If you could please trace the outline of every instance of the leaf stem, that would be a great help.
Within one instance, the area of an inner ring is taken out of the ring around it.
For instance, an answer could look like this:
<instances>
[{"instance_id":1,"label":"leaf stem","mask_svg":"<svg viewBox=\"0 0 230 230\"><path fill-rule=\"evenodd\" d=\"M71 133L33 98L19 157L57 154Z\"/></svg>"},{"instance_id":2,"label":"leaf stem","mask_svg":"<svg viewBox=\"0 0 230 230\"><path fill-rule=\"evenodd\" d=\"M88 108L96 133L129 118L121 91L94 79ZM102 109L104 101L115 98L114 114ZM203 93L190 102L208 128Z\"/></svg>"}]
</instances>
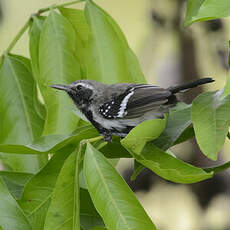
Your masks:
<instances>
[{"instance_id":1,"label":"leaf stem","mask_svg":"<svg viewBox=\"0 0 230 230\"><path fill-rule=\"evenodd\" d=\"M5 51L4 54L8 54L13 49L15 45L18 41L28 28L32 19L34 16L34 14L32 14L21 29L19 31L14 38ZM35 15L39 16L42 13L49 11L51 8L54 9L61 7L63 7L71 5L85 1L86 0L76 0L74 1L58 5L55 5L52 7L43 8L39 10L38 11Z\"/></svg>"},{"instance_id":2,"label":"leaf stem","mask_svg":"<svg viewBox=\"0 0 230 230\"><path fill-rule=\"evenodd\" d=\"M76 230L80 230L80 191L79 180L79 176L80 170L79 170L81 159L82 148L82 144L80 143L77 151L75 171L75 187L74 192L75 190L74 201L74 213L75 218L73 220L73 229Z\"/></svg>"},{"instance_id":3,"label":"leaf stem","mask_svg":"<svg viewBox=\"0 0 230 230\"><path fill-rule=\"evenodd\" d=\"M221 172L229 168L230 168L230 161L222 165L214 167L208 168L203 169L207 172L214 172L214 174L220 173Z\"/></svg>"},{"instance_id":4,"label":"leaf stem","mask_svg":"<svg viewBox=\"0 0 230 230\"><path fill-rule=\"evenodd\" d=\"M81 145L83 145L87 143L90 143L98 141L103 139L103 136L99 136L92 138L83 140L81 141Z\"/></svg>"},{"instance_id":5,"label":"leaf stem","mask_svg":"<svg viewBox=\"0 0 230 230\"><path fill-rule=\"evenodd\" d=\"M12 41L9 45L7 49L5 50L5 54L8 54L13 48L17 42L28 28L30 24L31 20L31 16L26 22L22 28L21 28Z\"/></svg>"},{"instance_id":6,"label":"leaf stem","mask_svg":"<svg viewBox=\"0 0 230 230\"><path fill-rule=\"evenodd\" d=\"M82 140L80 143L77 149L76 163L75 174L75 194L74 198L75 200L74 205L74 209L75 217L73 220L73 229L76 230L80 230L80 189L79 182L80 164L83 159L82 160L83 146L84 146L88 143L95 142L102 139L104 137L100 136L98 136L93 138Z\"/></svg>"},{"instance_id":7,"label":"leaf stem","mask_svg":"<svg viewBox=\"0 0 230 230\"><path fill-rule=\"evenodd\" d=\"M75 4L85 1L86 0L76 0L74 1L58 5L55 5L51 8L56 9L60 7L64 7ZM45 7L47 8L43 8L38 11L38 15L40 15L42 13L46 12L50 10L50 7Z\"/></svg>"}]
</instances>

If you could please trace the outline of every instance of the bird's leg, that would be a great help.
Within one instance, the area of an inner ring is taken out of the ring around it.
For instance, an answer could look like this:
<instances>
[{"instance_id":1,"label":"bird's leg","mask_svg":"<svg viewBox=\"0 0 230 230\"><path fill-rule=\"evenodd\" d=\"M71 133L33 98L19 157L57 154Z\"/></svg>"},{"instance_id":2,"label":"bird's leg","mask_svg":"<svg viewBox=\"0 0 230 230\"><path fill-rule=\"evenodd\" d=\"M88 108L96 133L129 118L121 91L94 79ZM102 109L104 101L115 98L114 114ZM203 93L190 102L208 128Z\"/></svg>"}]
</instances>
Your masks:
<instances>
[{"instance_id":1,"label":"bird's leg","mask_svg":"<svg viewBox=\"0 0 230 230\"><path fill-rule=\"evenodd\" d=\"M104 136L104 140L111 143L112 141L112 134L109 132L105 132L101 134Z\"/></svg>"}]
</instances>

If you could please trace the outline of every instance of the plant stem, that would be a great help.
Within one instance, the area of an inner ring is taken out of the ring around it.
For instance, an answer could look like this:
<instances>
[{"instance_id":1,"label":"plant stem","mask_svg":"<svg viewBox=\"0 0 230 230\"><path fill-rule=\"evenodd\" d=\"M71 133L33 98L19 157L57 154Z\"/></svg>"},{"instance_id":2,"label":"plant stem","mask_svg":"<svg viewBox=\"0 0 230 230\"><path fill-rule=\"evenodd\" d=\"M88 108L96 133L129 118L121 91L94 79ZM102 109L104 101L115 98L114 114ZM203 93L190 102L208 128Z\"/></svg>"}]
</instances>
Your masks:
<instances>
[{"instance_id":1,"label":"plant stem","mask_svg":"<svg viewBox=\"0 0 230 230\"><path fill-rule=\"evenodd\" d=\"M87 139L85 139L80 142L81 146L82 145L89 143L95 142L103 139L103 136L98 136L93 138Z\"/></svg>"},{"instance_id":2,"label":"plant stem","mask_svg":"<svg viewBox=\"0 0 230 230\"><path fill-rule=\"evenodd\" d=\"M17 42L25 32L28 28L32 19L33 15L26 21L26 23L24 25L16 35L8 47L5 51L4 53L7 54L11 51ZM55 8L63 7L71 5L85 1L86 0L76 0L71 2L58 5L55 5L52 7L52 9L57 9ZM49 11L51 8L51 7L46 7L48 8L43 8L39 10L37 14L34 15L40 15L42 13Z\"/></svg>"},{"instance_id":3,"label":"plant stem","mask_svg":"<svg viewBox=\"0 0 230 230\"><path fill-rule=\"evenodd\" d=\"M73 229L75 230L79 230L80 224L80 187L79 182L80 164L83 159L82 156L83 150L83 146L84 146L89 142L95 142L102 139L104 137L100 136L98 136L93 138L82 140L80 143L77 149L76 163L75 174L75 194L74 199L75 197L74 207L75 217L73 221Z\"/></svg>"},{"instance_id":4,"label":"plant stem","mask_svg":"<svg viewBox=\"0 0 230 230\"><path fill-rule=\"evenodd\" d=\"M60 7L64 7L78 3L85 1L86 0L76 0L71 2L58 5L55 5L51 8L55 9ZM46 7L48 8L43 8L38 11L38 15L39 14L46 12L50 10L50 7Z\"/></svg>"},{"instance_id":5,"label":"plant stem","mask_svg":"<svg viewBox=\"0 0 230 230\"><path fill-rule=\"evenodd\" d=\"M26 22L25 24L16 35L8 47L5 51L6 54L10 52L13 48L17 42L21 37L27 29L29 27L31 19L31 16Z\"/></svg>"},{"instance_id":6,"label":"plant stem","mask_svg":"<svg viewBox=\"0 0 230 230\"><path fill-rule=\"evenodd\" d=\"M207 172L214 172L214 174L220 173L221 172L229 168L230 168L230 161L222 165L210 168L203 169Z\"/></svg>"},{"instance_id":7,"label":"plant stem","mask_svg":"<svg viewBox=\"0 0 230 230\"><path fill-rule=\"evenodd\" d=\"M77 154L76 158L75 179L75 190L74 188L75 193L74 200L75 198L74 206L75 218L73 220L73 229L76 230L80 230L80 192L79 177L80 169L79 171L81 160L82 147L81 143L80 143L77 150L76 154Z\"/></svg>"}]
</instances>

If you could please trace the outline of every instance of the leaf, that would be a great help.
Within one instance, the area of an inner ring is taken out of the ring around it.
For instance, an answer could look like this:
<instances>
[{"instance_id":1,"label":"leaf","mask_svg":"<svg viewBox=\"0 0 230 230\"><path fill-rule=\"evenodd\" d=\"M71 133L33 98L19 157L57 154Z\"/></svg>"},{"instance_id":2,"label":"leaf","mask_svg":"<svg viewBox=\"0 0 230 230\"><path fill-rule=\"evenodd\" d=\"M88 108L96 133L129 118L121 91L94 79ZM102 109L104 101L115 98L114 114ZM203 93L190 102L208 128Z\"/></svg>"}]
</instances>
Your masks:
<instances>
[{"instance_id":1,"label":"leaf","mask_svg":"<svg viewBox=\"0 0 230 230\"><path fill-rule=\"evenodd\" d=\"M92 230L106 230L106 228L101 226L97 227L96 227L89 229Z\"/></svg>"},{"instance_id":2,"label":"leaf","mask_svg":"<svg viewBox=\"0 0 230 230\"><path fill-rule=\"evenodd\" d=\"M112 141L112 143L109 143L107 144L101 148L100 147L100 152L102 152L106 158L130 158L132 157L128 151L122 146L120 142L120 138L118 137L114 137Z\"/></svg>"},{"instance_id":3,"label":"leaf","mask_svg":"<svg viewBox=\"0 0 230 230\"><path fill-rule=\"evenodd\" d=\"M52 195L50 207L49 207L45 221L44 230L60 229L65 230L80 230L80 211L79 207L80 203L79 192L79 183L78 178L79 160L81 152L80 148L77 154L75 150L69 157L68 157L63 166L57 179L57 182ZM76 154L78 156L76 159Z\"/></svg>"},{"instance_id":4,"label":"leaf","mask_svg":"<svg viewBox=\"0 0 230 230\"><path fill-rule=\"evenodd\" d=\"M78 9L66 8L60 7L58 8L62 15L67 18L72 25L83 44L86 44L88 39L89 33L90 33L89 28L84 15L84 11Z\"/></svg>"},{"instance_id":5,"label":"leaf","mask_svg":"<svg viewBox=\"0 0 230 230\"><path fill-rule=\"evenodd\" d=\"M59 8L58 8L61 13L72 25L75 31L76 35L76 51L77 49L76 55L81 68L82 74L81 72L82 77L86 79L87 78L86 71L85 49L89 34L89 29L84 15L84 11L76 9L67 8L63 8L61 7Z\"/></svg>"},{"instance_id":6,"label":"leaf","mask_svg":"<svg viewBox=\"0 0 230 230\"><path fill-rule=\"evenodd\" d=\"M0 151L9 153L13 153L22 154L22 153L31 154L48 153L55 152L67 145L71 144L75 144L79 141L84 139L88 139L96 136L97 135L97 131L90 125L86 125L88 126L83 126L75 130L76 131L71 134L65 135L51 135L43 136L39 138L30 144L24 145L4 144L0 145Z\"/></svg>"},{"instance_id":7,"label":"leaf","mask_svg":"<svg viewBox=\"0 0 230 230\"><path fill-rule=\"evenodd\" d=\"M130 229L134 230L145 229L155 229L153 224L136 198L128 186L122 178L113 167L100 152L93 147L89 142L88 142L85 154L84 163L84 172L86 180L90 195L96 208L103 219L107 228L111 230Z\"/></svg>"},{"instance_id":8,"label":"leaf","mask_svg":"<svg viewBox=\"0 0 230 230\"><path fill-rule=\"evenodd\" d=\"M44 168L38 173L26 184L22 197L18 202L21 207L24 211L32 226L33 226L33 230L44 230L44 224L46 216L46 213L50 204L51 198L52 193L54 188L60 171L65 161L70 154L77 148L73 145L69 145L54 154L54 155Z\"/></svg>"},{"instance_id":9,"label":"leaf","mask_svg":"<svg viewBox=\"0 0 230 230\"><path fill-rule=\"evenodd\" d=\"M160 136L160 135L163 131L165 128L166 123L166 119L164 118L165 119L160 119L148 120L143 122L136 127L132 129L129 133L125 138L121 140L121 144L130 152L133 152L137 154L140 154L147 142L155 139Z\"/></svg>"},{"instance_id":10,"label":"leaf","mask_svg":"<svg viewBox=\"0 0 230 230\"><path fill-rule=\"evenodd\" d=\"M35 138L39 137L42 133L43 121L38 115L34 106L34 95L37 95L36 84L34 80L31 72L30 61L22 56L10 55L6 55L4 59L3 65L0 71L0 107L1 105L0 115L1 119L0 120L0 143L18 143L22 144L29 143Z\"/></svg>"},{"instance_id":11,"label":"leaf","mask_svg":"<svg viewBox=\"0 0 230 230\"><path fill-rule=\"evenodd\" d=\"M229 0L217 0L219 1L213 0L188 0L186 18L184 23L186 27L187 26L188 26L195 22L200 21L210 20L225 17L230 16L230 4Z\"/></svg>"},{"instance_id":12,"label":"leaf","mask_svg":"<svg viewBox=\"0 0 230 230\"><path fill-rule=\"evenodd\" d=\"M130 181L134 181L136 178L145 167L137 161L134 159L134 170L132 175L130 179L132 180Z\"/></svg>"},{"instance_id":13,"label":"leaf","mask_svg":"<svg viewBox=\"0 0 230 230\"><path fill-rule=\"evenodd\" d=\"M226 96L230 94L230 72L229 75L227 78L227 79L224 89L221 99L222 99Z\"/></svg>"},{"instance_id":14,"label":"leaf","mask_svg":"<svg viewBox=\"0 0 230 230\"><path fill-rule=\"evenodd\" d=\"M75 32L72 26L65 17L51 10L51 11L44 23L40 37L39 59L40 77L38 81L40 89L44 99L47 113L47 119L45 125L44 135L53 134L64 134L72 132L76 128L78 120L72 111L74 105L69 97L63 92L56 91L49 86L52 84L68 84L76 80L81 78L80 73L80 67L75 55L76 51L75 36Z\"/></svg>"},{"instance_id":15,"label":"leaf","mask_svg":"<svg viewBox=\"0 0 230 230\"><path fill-rule=\"evenodd\" d=\"M11 229L18 230L30 230L32 229L30 225L23 212L11 195L8 190L6 185L4 183L2 178L0 178L0 204L1 202L0 209L0 226L5 230L13 230Z\"/></svg>"},{"instance_id":16,"label":"leaf","mask_svg":"<svg viewBox=\"0 0 230 230\"><path fill-rule=\"evenodd\" d=\"M48 156L47 154L33 155L29 155L22 151L20 155L17 153L15 154L14 152L10 154L2 153L0 153L0 159L2 160L4 168L7 168L7 170L26 173L33 173L33 174L37 172L46 164L48 160ZM8 146L7 143L6 145L2 145L4 146ZM22 145L15 145L18 146L24 146Z\"/></svg>"},{"instance_id":17,"label":"leaf","mask_svg":"<svg viewBox=\"0 0 230 230\"><path fill-rule=\"evenodd\" d=\"M0 175L3 179L8 188L9 192L10 190L11 195L17 199L19 199L20 198L24 188L25 184L30 180L33 175L34 174L18 172L6 171L0 171Z\"/></svg>"},{"instance_id":18,"label":"leaf","mask_svg":"<svg viewBox=\"0 0 230 230\"><path fill-rule=\"evenodd\" d=\"M187 140L192 138L196 136L195 135L194 129L192 125L189 125L191 126L187 126L189 127L185 129L179 137L173 144L174 145L180 144L181 143L187 141Z\"/></svg>"},{"instance_id":19,"label":"leaf","mask_svg":"<svg viewBox=\"0 0 230 230\"><path fill-rule=\"evenodd\" d=\"M82 189L79 198L79 191L80 189L78 183L79 159L80 161L81 150L79 149L77 155L75 151L68 157L63 166L58 177L56 185L53 193L51 203L47 215L44 230L54 229L71 230L80 228L80 214L81 216L81 226L84 221L84 229L86 229L85 225L92 227L91 222L97 223L100 218L93 206L89 201L87 197L87 191ZM81 206L79 202L81 198ZM80 205L80 210L78 209ZM65 196L62 195L65 194Z\"/></svg>"},{"instance_id":20,"label":"leaf","mask_svg":"<svg viewBox=\"0 0 230 230\"><path fill-rule=\"evenodd\" d=\"M33 15L33 20L30 27L29 36L29 48L31 60L31 65L34 77L35 77L36 81L40 78L39 65L39 50L40 36L43 24L46 17L37 16ZM46 117L46 111L44 105L40 103L35 104L38 111L37 112L44 121Z\"/></svg>"},{"instance_id":21,"label":"leaf","mask_svg":"<svg viewBox=\"0 0 230 230\"><path fill-rule=\"evenodd\" d=\"M88 191L85 189L80 188L80 203L81 201L80 210L80 216L81 224L82 228L87 230L92 228L93 226L97 226L104 225L103 221L96 210L93 204Z\"/></svg>"},{"instance_id":22,"label":"leaf","mask_svg":"<svg viewBox=\"0 0 230 230\"><path fill-rule=\"evenodd\" d=\"M72 145L69 145L60 150L56 153L54 155L49 161L46 166L31 178L31 180L27 183L25 188L21 199L19 202L20 205L23 209L27 215L30 214L40 205L46 200L48 199L56 183L57 178L60 171L64 162L70 153L74 152L73 151L76 147Z\"/></svg>"},{"instance_id":23,"label":"leaf","mask_svg":"<svg viewBox=\"0 0 230 230\"><path fill-rule=\"evenodd\" d=\"M197 141L202 152L209 158L213 160L217 160L217 155L224 143L228 130L230 123L230 94L221 100L222 92L221 90L216 92L210 92L204 93L200 95L193 101L191 111L193 124Z\"/></svg>"},{"instance_id":24,"label":"leaf","mask_svg":"<svg viewBox=\"0 0 230 230\"><path fill-rule=\"evenodd\" d=\"M87 22L89 26L90 31L89 38L87 46L87 76L94 80L109 84L114 83L123 82L127 82L144 83L145 79L142 72L136 57L133 53L129 47L124 35L116 23L109 15L90 0L87 0L85 8L85 14Z\"/></svg>"},{"instance_id":25,"label":"leaf","mask_svg":"<svg viewBox=\"0 0 230 230\"><path fill-rule=\"evenodd\" d=\"M163 151L157 147L152 143L147 143L141 154L142 155L134 155L135 158L139 163L148 168L161 177L165 179L173 182L186 184L189 183L195 183L212 177L213 173L212 172L208 173L206 172L202 169L186 163Z\"/></svg>"},{"instance_id":26,"label":"leaf","mask_svg":"<svg viewBox=\"0 0 230 230\"><path fill-rule=\"evenodd\" d=\"M52 195L50 207L49 207L46 218L44 228L45 230L54 229L80 229L79 213L76 213L76 209L79 205L79 200L78 202L79 197L75 197L78 189L78 182L76 176L76 154L74 151L68 158L65 162L63 168L62 168L58 177L57 182Z\"/></svg>"},{"instance_id":27,"label":"leaf","mask_svg":"<svg viewBox=\"0 0 230 230\"><path fill-rule=\"evenodd\" d=\"M29 59L15 55L5 55L4 62L0 72L0 108L1 106L0 115L0 144L24 144L31 143L34 139L39 137L43 131L44 121L37 112L36 106L39 102L37 96L36 82L34 81L30 65ZM7 156L7 161L4 161L8 166L14 170L29 172L35 172L46 163L45 157L35 156L26 156L15 157Z\"/></svg>"},{"instance_id":28,"label":"leaf","mask_svg":"<svg viewBox=\"0 0 230 230\"><path fill-rule=\"evenodd\" d=\"M189 105L185 105L179 104L175 109L170 111L169 114L165 130L162 133L157 139L153 141L154 144L160 148L164 150L166 150L172 146L183 133L187 128L191 126L190 106Z\"/></svg>"},{"instance_id":29,"label":"leaf","mask_svg":"<svg viewBox=\"0 0 230 230\"><path fill-rule=\"evenodd\" d=\"M39 69L39 49L40 37L43 25L46 18L47 17L35 16L35 15L31 18L33 19L31 24L29 34L30 38L29 43L29 52L30 50L31 63L32 69L36 79L39 79L39 74L40 76Z\"/></svg>"}]
</instances>

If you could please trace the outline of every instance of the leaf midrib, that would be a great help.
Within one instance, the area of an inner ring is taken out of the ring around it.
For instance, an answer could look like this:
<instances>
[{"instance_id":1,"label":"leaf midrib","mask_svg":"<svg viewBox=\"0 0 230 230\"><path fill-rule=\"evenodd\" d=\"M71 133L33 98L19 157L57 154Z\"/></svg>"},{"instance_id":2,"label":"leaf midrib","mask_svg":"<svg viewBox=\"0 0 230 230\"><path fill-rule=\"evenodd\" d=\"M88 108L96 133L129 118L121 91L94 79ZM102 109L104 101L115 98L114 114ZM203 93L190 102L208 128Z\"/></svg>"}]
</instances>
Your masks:
<instances>
[{"instance_id":1,"label":"leaf midrib","mask_svg":"<svg viewBox=\"0 0 230 230\"><path fill-rule=\"evenodd\" d=\"M105 189L108 194L113 205L117 211L118 215L122 218L121 219L123 222L127 227L126 229L128 230L132 230L131 229L127 222L120 211L120 210L115 201L115 200L112 195L106 183L106 182L105 178L104 178L99 166L97 163L97 161L92 153L92 158L95 163L94 166L95 164L96 170L97 170L102 182L104 185Z\"/></svg>"},{"instance_id":2,"label":"leaf midrib","mask_svg":"<svg viewBox=\"0 0 230 230\"><path fill-rule=\"evenodd\" d=\"M25 118L29 133L31 137L31 140L33 140L33 135L34 137L32 130L32 122L30 118L29 114L27 110L25 99L23 95L23 90L22 92L21 86L18 80L17 75L13 67L13 64L11 62L11 58L14 59L13 57L9 57L8 55L7 61L9 66L12 73L12 75L15 79L15 82L17 86L19 95L21 98L22 103L22 107L24 111ZM18 61L16 58L15 61Z\"/></svg>"}]
</instances>

